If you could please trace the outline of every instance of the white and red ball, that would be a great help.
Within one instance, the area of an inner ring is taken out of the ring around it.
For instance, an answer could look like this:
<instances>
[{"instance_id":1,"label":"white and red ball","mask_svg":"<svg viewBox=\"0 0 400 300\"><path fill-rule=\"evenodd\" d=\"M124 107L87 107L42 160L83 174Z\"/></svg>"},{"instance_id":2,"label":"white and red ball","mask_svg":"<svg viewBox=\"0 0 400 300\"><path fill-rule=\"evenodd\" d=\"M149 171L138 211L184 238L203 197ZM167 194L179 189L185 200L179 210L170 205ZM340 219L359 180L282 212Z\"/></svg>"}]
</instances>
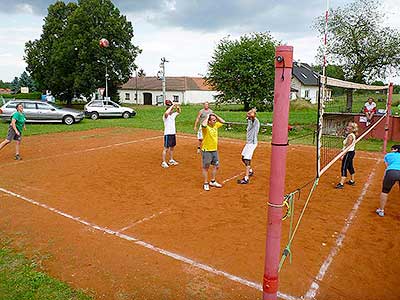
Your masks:
<instances>
[{"instance_id":1,"label":"white and red ball","mask_svg":"<svg viewBox=\"0 0 400 300\"><path fill-rule=\"evenodd\" d=\"M101 40L100 38L99 44L101 48L105 48L109 47L109 41L107 39L103 38Z\"/></svg>"}]
</instances>

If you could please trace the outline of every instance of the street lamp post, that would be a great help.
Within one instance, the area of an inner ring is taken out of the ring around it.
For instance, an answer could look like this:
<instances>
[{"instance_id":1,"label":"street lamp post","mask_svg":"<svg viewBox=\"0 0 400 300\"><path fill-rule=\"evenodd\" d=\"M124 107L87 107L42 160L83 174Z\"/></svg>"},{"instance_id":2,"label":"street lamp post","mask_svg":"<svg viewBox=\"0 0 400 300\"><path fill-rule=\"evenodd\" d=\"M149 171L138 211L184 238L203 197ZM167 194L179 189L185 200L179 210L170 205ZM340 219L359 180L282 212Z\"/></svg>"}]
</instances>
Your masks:
<instances>
[{"instance_id":1,"label":"street lamp post","mask_svg":"<svg viewBox=\"0 0 400 300\"><path fill-rule=\"evenodd\" d=\"M138 73L137 68L135 68L136 76L136 87L135 96L136 104L138 104Z\"/></svg>"},{"instance_id":2,"label":"street lamp post","mask_svg":"<svg viewBox=\"0 0 400 300\"><path fill-rule=\"evenodd\" d=\"M163 105L165 105L166 91L166 84L165 67L165 63L168 62L165 57L162 57L161 60L160 66L161 70L159 71L157 75L158 79L162 80L162 87Z\"/></svg>"}]
</instances>

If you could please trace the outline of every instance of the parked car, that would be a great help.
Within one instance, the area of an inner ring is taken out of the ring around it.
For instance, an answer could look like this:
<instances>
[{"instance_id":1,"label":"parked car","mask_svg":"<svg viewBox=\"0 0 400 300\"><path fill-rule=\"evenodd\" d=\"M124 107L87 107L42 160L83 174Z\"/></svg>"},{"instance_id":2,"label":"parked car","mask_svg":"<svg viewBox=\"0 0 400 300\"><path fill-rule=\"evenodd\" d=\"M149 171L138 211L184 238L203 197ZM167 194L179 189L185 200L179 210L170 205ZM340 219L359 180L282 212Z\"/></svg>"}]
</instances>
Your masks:
<instances>
[{"instance_id":1,"label":"parked car","mask_svg":"<svg viewBox=\"0 0 400 300\"><path fill-rule=\"evenodd\" d=\"M120 106L120 105L110 100L93 100L84 106L85 114L88 118L89 117L94 120L98 119L100 117L122 117L126 119L136 115L136 112L132 108Z\"/></svg>"},{"instance_id":2,"label":"parked car","mask_svg":"<svg viewBox=\"0 0 400 300\"><path fill-rule=\"evenodd\" d=\"M5 121L10 121L12 115L16 110L16 106L18 103L22 103L24 108L24 112L26 116L26 122L62 122L68 125L81 121L84 117L84 112L78 110L67 108L62 107L57 105L53 103L49 103L40 101L24 100L12 100L3 105L0 109L0 118Z\"/></svg>"}]
</instances>

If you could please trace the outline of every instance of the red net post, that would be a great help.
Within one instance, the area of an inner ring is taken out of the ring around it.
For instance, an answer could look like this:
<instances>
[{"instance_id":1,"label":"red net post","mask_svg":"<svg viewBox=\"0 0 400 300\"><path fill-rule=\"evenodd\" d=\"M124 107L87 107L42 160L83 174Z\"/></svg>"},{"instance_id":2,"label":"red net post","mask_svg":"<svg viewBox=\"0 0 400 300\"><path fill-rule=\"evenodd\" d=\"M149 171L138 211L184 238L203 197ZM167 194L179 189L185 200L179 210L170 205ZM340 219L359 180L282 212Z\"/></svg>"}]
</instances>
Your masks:
<instances>
[{"instance_id":1,"label":"red net post","mask_svg":"<svg viewBox=\"0 0 400 300\"><path fill-rule=\"evenodd\" d=\"M389 132L389 126L391 114L391 109L393 90L393 83L391 83L389 84L388 93L388 97L386 113L385 127L385 131L383 145L383 154L386 154L387 149L387 145Z\"/></svg>"},{"instance_id":2,"label":"red net post","mask_svg":"<svg viewBox=\"0 0 400 300\"><path fill-rule=\"evenodd\" d=\"M269 194L266 245L265 263L263 283L263 300L273 300L277 299L278 285L278 268L281 255L280 249L282 214L282 205L284 197L284 191L286 168L286 161L288 141L288 124L289 110L290 88L292 72L293 58L293 46L280 46L276 48L275 69L274 104L272 134L271 162Z\"/></svg>"}]
</instances>

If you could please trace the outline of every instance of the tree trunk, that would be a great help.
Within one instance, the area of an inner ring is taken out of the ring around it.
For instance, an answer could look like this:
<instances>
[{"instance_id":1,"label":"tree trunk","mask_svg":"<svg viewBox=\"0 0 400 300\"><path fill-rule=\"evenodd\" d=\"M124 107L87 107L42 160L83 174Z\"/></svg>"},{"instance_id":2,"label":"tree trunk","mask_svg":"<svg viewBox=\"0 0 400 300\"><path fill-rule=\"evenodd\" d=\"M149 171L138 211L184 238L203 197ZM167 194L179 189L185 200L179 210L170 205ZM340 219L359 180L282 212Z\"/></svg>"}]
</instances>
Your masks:
<instances>
[{"instance_id":1,"label":"tree trunk","mask_svg":"<svg viewBox=\"0 0 400 300\"><path fill-rule=\"evenodd\" d=\"M249 101L245 101L244 104L244 109L246 112L250 110L250 102Z\"/></svg>"},{"instance_id":2,"label":"tree trunk","mask_svg":"<svg viewBox=\"0 0 400 300\"><path fill-rule=\"evenodd\" d=\"M348 112L352 112L353 98L353 89L346 89L346 110L344 111Z\"/></svg>"}]
</instances>

